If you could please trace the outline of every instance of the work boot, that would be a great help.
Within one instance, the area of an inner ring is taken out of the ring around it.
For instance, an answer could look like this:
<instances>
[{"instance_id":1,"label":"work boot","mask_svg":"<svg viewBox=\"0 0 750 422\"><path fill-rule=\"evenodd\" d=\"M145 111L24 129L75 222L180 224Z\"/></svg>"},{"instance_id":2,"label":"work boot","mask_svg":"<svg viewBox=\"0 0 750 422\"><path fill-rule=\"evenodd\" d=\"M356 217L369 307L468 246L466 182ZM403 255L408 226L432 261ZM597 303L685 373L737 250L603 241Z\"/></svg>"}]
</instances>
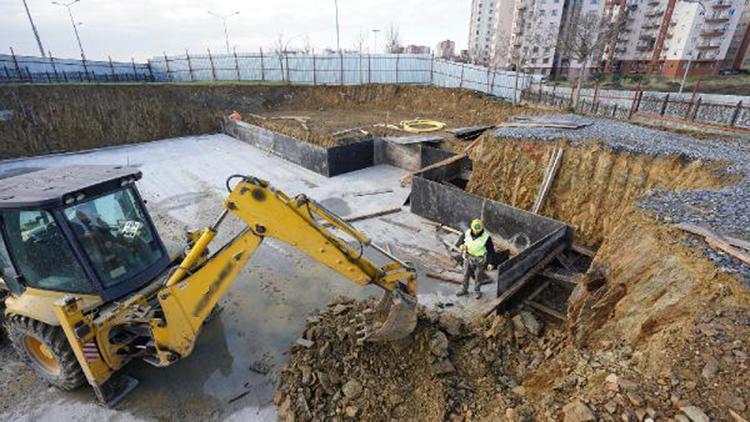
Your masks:
<instances>
[{"instance_id":1,"label":"work boot","mask_svg":"<svg viewBox=\"0 0 750 422\"><path fill-rule=\"evenodd\" d=\"M463 296L467 295L468 292L469 291L461 289L463 290L459 290L456 294L456 296Z\"/></svg>"},{"instance_id":2,"label":"work boot","mask_svg":"<svg viewBox=\"0 0 750 422\"><path fill-rule=\"evenodd\" d=\"M479 291L476 291L475 294L475 299L481 299L482 295L483 294Z\"/></svg>"}]
</instances>

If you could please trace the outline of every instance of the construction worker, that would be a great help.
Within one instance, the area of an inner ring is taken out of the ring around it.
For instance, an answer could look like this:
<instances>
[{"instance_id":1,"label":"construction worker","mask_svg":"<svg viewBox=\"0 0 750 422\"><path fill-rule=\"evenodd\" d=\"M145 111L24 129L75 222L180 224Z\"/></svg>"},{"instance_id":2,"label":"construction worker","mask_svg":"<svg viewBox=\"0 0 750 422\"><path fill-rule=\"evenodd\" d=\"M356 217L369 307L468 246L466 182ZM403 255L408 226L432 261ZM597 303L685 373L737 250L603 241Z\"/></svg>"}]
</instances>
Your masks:
<instances>
[{"instance_id":1,"label":"construction worker","mask_svg":"<svg viewBox=\"0 0 750 422\"><path fill-rule=\"evenodd\" d=\"M461 250L464 261L464 272L462 288L457 294L457 296L463 296L468 293L469 279L474 277L475 293L476 299L482 298L480 288L483 279L487 277L485 269L492 272L493 268L492 264L495 253L494 245L490 235L485 231L483 221L476 219L470 222L470 228L457 239L456 246Z\"/></svg>"}]
</instances>

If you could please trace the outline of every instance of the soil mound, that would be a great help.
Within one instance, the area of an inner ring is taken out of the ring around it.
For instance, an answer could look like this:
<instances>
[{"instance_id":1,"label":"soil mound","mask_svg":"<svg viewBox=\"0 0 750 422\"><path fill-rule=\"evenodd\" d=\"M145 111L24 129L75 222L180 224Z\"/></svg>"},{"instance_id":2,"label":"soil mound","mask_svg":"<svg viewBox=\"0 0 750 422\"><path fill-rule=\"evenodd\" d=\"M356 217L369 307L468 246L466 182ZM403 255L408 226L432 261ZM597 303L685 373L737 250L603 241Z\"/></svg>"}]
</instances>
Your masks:
<instances>
[{"instance_id":1,"label":"soil mound","mask_svg":"<svg viewBox=\"0 0 750 422\"><path fill-rule=\"evenodd\" d=\"M371 303L342 300L332 304L318 315L310 317L302 339L293 347L290 361L281 371L280 384L273 401L279 406L280 420L323 420L356 418L362 420L449 420L476 417L498 417L517 404L519 396L512 391L520 387L516 377L526 370L518 368L538 365L553 349L552 343L559 343L562 334L552 329L542 338L535 337L543 325L530 314L524 313L525 318L518 317L515 325L505 317L495 316L467 325L453 315L420 309L417 327L413 335L398 343L357 345L356 319ZM525 350L517 354L519 347Z\"/></svg>"}]
</instances>

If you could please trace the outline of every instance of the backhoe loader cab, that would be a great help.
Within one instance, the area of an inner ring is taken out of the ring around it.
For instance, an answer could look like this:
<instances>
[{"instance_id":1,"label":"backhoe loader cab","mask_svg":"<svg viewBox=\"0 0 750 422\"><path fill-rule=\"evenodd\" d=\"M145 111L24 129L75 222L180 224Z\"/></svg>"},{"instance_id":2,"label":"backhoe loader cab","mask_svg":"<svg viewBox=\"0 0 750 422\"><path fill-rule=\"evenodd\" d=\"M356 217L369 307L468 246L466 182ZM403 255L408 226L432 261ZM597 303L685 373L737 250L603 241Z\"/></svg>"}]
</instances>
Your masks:
<instances>
[{"instance_id":1,"label":"backhoe loader cab","mask_svg":"<svg viewBox=\"0 0 750 422\"><path fill-rule=\"evenodd\" d=\"M27 294L63 295L69 293L96 296L104 303L123 296L140 288L165 270L169 260L164 245L159 238L135 185L141 174L136 168L101 166L78 166L48 169L0 180L0 229L3 241L0 247L0 264L3 268L3 278L13 295L20 299Z\"/></svg>"}]
</instances>

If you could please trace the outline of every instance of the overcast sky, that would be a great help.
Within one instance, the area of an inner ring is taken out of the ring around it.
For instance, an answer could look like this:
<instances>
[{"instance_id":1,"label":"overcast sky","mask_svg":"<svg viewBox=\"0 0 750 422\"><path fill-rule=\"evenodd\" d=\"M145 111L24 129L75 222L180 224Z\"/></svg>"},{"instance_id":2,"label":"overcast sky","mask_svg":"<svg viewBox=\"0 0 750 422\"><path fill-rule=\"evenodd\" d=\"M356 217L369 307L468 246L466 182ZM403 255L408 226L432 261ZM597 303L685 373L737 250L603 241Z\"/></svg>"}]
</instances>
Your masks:
<instances>
[{"instance_id":1,"label":"overcast sky","mask_svg":"<svg viewBox=\"0 0 750 422\"><path fill-rule=\"evenodd\" d=\"M197 53L204 53L207 46L218 53L226 50L221 20L208 14L209 10L222 14L238 10L240 14L229 19L230 42L239 52L270 47L281 33L292 47L303 47L308 41L317 50L336 47L334 0L253 0L237 2L210 0L82 0L72 7L76 21L81 22L79 30L87 58L104 59L110 54L114 59L129 60L131 56L139 60L162 54L183 54L186 47ZM342 48L353 49L362 32L368 39L365 45L373 48L373 28L383 29L378 38L378 49L382 50L386 30L391 23L398 27L403 44L421 44L434 48L437 42L447 38L456 41L457 49L466 48L471 0L338 0ZM78 57L79 53L66 8L51 4L51 0L27 0L45 50L51 50L56 57ZM18 54L38 55L38 49L21 0L0 0L0 38L4 54L11 45Z\"/></svg>"}]
</instances>

